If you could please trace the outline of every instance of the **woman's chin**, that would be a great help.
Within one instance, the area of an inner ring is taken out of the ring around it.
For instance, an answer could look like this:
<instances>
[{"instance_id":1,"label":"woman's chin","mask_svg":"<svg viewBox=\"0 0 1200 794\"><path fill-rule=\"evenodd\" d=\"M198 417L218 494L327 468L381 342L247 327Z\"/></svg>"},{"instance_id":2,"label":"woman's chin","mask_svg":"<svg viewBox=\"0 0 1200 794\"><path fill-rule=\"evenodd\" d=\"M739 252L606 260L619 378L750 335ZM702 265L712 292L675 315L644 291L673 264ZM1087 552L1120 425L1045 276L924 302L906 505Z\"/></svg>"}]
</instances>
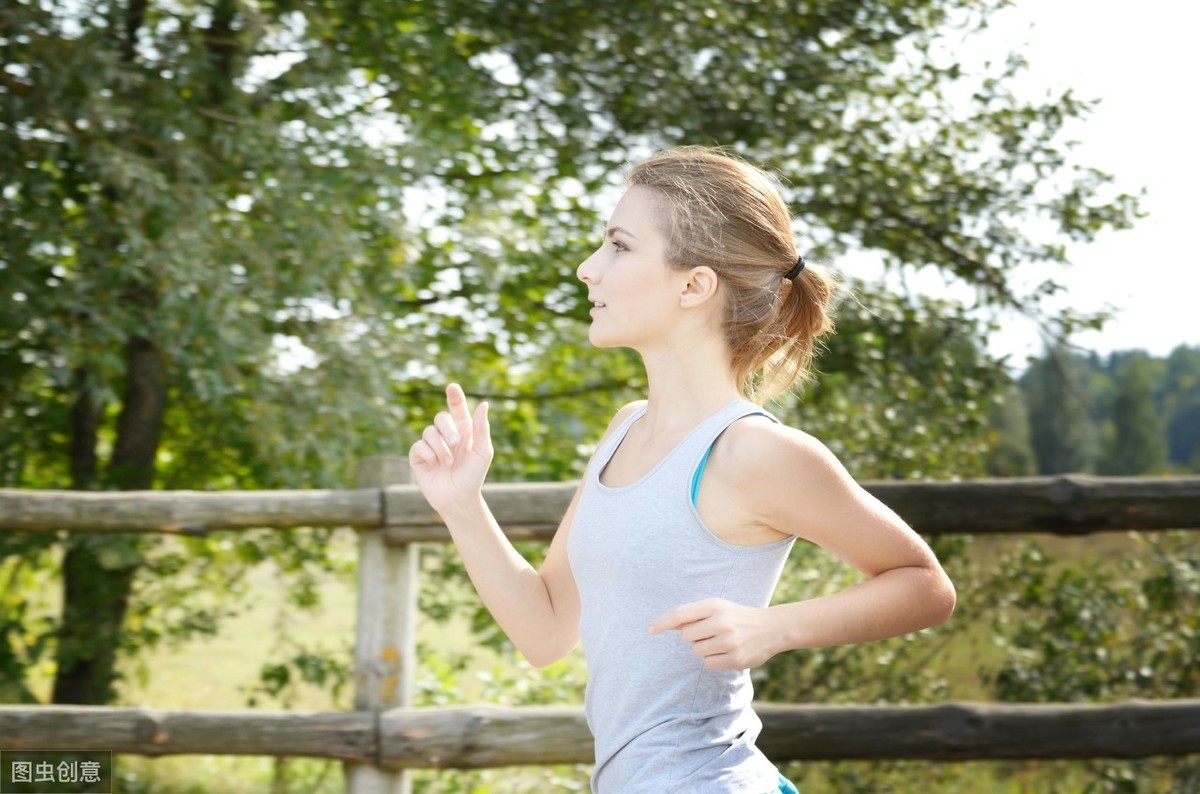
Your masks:
<instances>
[{"instance_id":1,"label":"woman's chin","mask_svg":"<svg viewBox=\"0 0 1200 794\"><path fill-rule=\"evenodd\" d=\"M609 348L617 346L608 336L603 333L598 331L594 325L589 329L588 338L590 343L597 348Z\"/></svg>"}]
</instances>

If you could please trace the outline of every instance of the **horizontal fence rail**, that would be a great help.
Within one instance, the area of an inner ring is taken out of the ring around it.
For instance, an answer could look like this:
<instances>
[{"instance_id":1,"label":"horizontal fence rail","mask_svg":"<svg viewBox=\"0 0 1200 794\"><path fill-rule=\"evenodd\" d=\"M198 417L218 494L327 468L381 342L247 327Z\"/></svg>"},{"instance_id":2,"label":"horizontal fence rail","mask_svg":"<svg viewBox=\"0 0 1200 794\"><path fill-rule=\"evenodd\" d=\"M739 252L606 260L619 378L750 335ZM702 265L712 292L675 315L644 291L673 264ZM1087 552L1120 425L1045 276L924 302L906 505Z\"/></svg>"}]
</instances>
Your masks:
<instances>
[{"instance_id":1,"label":"horizontal fence rail","mask_svg":"<svg viewBox=\"0 0 1200 794\"><path fill-rule=\"evenodd\" d=\"M260 528L326 527L383 528L387 543L448 542L450 537L415 485L401 485L378 488L228 492L167 491L111 492L43 491L0 489L0 531L32 531L151 532L202 535L209 531ZM1200 477L1156 478L1111 478L1069 475L1065 476L947 482L867 481L862 485L925 535L1045 533L1083 535L1098 532L1135 530L1200 529ZM509 538L521 540L549 540L574 493L576 482L488 485L483 492Z\"/></svg>"},{"instance_id":2,"label":"horizontal fence rail","mask_svg":"<svg viewBox=\"0 0 1200 794\"><path fill-rule=\"evenodd\" d=\"M101 750L152 756L175 754L226 754L317 757L377 764L388 769L437 768L488 768L521 765L593 763L592 738L579 708L530 706L509 708L486 706L387 710L376 716L369 712L327 713L239 711L221 712L73 706L0 706L0 750ZM965 702L903 706L755 704L765 726L757 744L772 761L902 759L945 761L1110 758L1128 759L1200 753L1200 699L1163 701L1134 700L1109 704L992 704Z\"/></svg>"}]
</instances>

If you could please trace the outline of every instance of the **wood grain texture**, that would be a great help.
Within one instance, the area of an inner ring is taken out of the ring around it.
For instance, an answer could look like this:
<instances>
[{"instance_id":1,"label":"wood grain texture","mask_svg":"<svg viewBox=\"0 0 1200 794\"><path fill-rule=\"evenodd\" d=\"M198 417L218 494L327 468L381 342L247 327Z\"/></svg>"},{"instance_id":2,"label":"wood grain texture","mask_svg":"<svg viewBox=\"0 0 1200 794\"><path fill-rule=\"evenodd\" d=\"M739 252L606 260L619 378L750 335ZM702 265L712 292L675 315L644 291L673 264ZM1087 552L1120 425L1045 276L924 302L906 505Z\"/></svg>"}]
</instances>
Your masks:
<instances>
[{"instance_id":1,"label":"wood grain texture","mask_svg":"<svg viewBox=\"0 0 1200 794\"><path fill-rule=\"evenodd\" d=\"M592 762L592 742L581 709L570 707L499 707L478 705L446 708L396 709L380 712L378 722L370 711L345 713L172 711L138 708L63 706L0 706L0 750L100 750L152 756L172 754L225 754L323 757L377 763L388 768L472 768ZM772 761L858 759L921 759L930 760L1140 758L1200 753L1200 699L1165 701L1134 700L1108 704L1001 704L958 702L927 705L848 705L832 706L756 704L765 728L758 744Z\"/></svg>"},{"instance_id":2,"label":"wood grain texture","mask_svg":"<svg viewBox=\"0 0 1200 794\"><path fill-rule=\"evenodd\" d=\"M198 534L217 529L230 530L264 527L339 526L382 530L389 546L413 542L449 542L449 535L415 485L384 485L346 490L231 492L158 491L110 492L39 491L0 489L0 531L129 531ZM1131 530L1200 529L1200 477L1156 478L1070 476L934 482L866 481L863 486L925 535L1050 533L1068 535ZM549 540L575 491L575 482L504 484L485 485L484 494L506 534L514 540Z\"/></svg>"}]
</instances>

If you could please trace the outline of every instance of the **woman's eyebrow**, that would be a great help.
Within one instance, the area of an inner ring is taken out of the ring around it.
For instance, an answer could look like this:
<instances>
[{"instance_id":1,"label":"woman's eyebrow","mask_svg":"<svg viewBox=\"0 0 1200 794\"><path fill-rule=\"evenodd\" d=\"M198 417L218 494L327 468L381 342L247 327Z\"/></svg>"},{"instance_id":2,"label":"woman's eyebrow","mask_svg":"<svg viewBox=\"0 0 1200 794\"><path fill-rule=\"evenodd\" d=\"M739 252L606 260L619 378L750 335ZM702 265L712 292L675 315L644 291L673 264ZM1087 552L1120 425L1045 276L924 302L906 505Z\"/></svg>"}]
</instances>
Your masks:
<instances>
[{"instance_id":1,"label":"woman's eyebrow","mask_svg":"<svg viewBox=\"0 0 1200 794\"><path fill-rule=\"evenodd\" d=\"M623 227L617 226L612 226L607 229L606 237L610 237L616 233L621 233L633 239L637 239L636 236Z\"/></svg>"}]
</instances>

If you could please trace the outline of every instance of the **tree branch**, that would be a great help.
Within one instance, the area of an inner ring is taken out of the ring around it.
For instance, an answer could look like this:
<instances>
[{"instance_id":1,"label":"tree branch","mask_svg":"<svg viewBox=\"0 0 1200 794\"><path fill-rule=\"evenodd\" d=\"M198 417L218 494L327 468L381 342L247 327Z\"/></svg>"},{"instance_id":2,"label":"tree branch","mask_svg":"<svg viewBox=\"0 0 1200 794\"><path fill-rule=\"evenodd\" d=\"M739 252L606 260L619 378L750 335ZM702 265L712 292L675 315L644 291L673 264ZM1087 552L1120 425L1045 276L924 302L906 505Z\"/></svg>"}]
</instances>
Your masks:
<instances>
[{"instance_id":1,"label":"tree branch","mask_svg":"<svg viewBox=\"0 0 1200 794\"><path fill-rule=\"evenodd\" d=\"M0 86L19 96L26 96L31 93L33 89L33 85L18 80L4 70L0 70Z\"/></svg>"},{"instance_id":2,"label":"tree branch","mask_svg":"<svg viewBox=\"0 0 1200 794\"><path fill-rule=\"evenodd\" d=\"M126 63L133 63L137 58L137 39L138 33L144 22L148 0L130 0L124 16L124 36L121 42L121 58Z\"/></svg>"},{"instance_id":3,"label":"tree branch","mask_svg":"<svg viewBox=\"0 0 1200 794\"><path fill-rule=\"evenodd\" d=\"M611 379L590 384L584 384L559 391L539 393L509 393L472 390L468 394L475 399L492 401L507 400L522 402L543 402L580 396L601 391L610 391L629 388L629 383L624 380ZM444 396L443 392L439 389L410 388L398 392L402 397L435 398Z\"/></svg>"}]
</instances>

